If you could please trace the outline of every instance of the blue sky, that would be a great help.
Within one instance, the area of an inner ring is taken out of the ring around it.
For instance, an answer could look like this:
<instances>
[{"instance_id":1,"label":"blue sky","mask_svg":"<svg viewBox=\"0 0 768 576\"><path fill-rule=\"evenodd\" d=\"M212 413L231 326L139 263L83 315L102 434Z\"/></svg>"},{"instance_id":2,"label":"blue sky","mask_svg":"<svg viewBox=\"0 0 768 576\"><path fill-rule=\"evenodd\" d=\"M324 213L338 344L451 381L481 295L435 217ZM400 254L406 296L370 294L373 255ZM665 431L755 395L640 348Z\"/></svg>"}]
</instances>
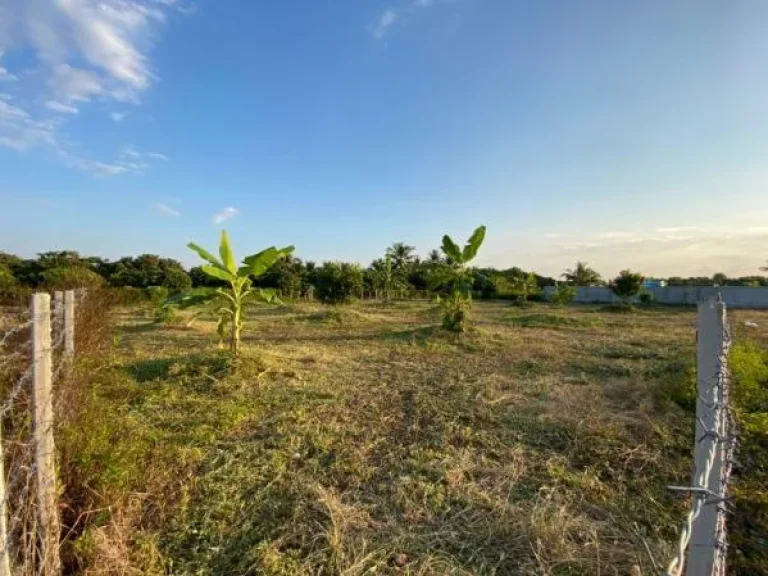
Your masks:
<instances>
[{"instance_id":1,"label":"blue sky","mask_svg":"<svg viewBox=\"0 0 768 576\"><path fill-rule=\"evenodd\" d=\"M111 258L150 251L195 263L184 247L189 239L213 246L219 228L226 226L242 254L273 244L296 244L299 257L316 260L341 258L367 262L396 240L407 241L425 255L446 232L463 239L481 222L490 232L477 263L523 267L554 275L581 258L609 276L625 266L650 274L753 274L768 257L768 27L768 2L677 1L353 0L314 1L138 0L0 0L0 249L31 256L38 251L67 248Z\"/></svg>"}]
</instances>

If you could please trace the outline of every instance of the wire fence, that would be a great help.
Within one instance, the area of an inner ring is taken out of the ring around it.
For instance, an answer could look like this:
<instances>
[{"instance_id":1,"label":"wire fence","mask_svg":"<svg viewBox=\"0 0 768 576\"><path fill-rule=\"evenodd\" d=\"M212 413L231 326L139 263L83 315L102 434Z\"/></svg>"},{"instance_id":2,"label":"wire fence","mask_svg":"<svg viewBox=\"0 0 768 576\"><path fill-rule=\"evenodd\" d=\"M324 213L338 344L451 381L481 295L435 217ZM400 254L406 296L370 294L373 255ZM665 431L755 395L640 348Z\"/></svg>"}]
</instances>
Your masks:
<instances>
[{"instance_id":1,"label":"wire fence","mask_svg":"<svg viewBox=\"0 0 768 576\"><path fill-rule=\"evenodd\" d=\"M0 402L0 576L52 575L62 573L59 555L60 526L57 495L54 444L53 386L66 379L72 365L74 353L75 292L54 293L53 308L49 294L33 294L30 309L0 313L0 381L2 395Z\"/></svg>"},{"instance_id":2,"label":"wire fence","mask_svg":"<svg viewBox=\"0 0 768 576\"><path fill-rule=\"evenodd\" d=\"M670 486L669 489L690 493L692 500L691 507L683 523L675 555L667 566L664 576L681 576L684 569L686 576L723 576L726 571L727 548L726 525L728 484L732 472L737 430L729 402L730 374L728 368L728 354L731 342L725 305L720 297L699 303L697 321L697 380L696 431L694 448L695 470L691 486Z\"/></svg>"}]
</instances>

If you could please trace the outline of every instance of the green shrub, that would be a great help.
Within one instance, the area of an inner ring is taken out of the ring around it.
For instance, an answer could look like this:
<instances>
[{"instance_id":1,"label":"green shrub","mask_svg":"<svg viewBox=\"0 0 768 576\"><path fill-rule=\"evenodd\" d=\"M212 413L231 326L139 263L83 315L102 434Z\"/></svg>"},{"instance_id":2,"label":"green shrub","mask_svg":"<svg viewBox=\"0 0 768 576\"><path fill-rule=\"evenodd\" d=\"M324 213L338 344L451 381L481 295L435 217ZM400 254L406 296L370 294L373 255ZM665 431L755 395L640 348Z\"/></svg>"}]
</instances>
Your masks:
<instances>
[{"instance_id":1,"label":"green shrub","mask_svg":"<svg viewBox=\"0 0 768 576\"><path fill-rule=\"evenodd\" d=\"M359 265L341 262L325 262L316 272L316 278L315 293L319 300L325 303L336 304L347 303L358 297L362 291L364 274L363 270Z\"/></svg>"},{"instance_id":2,"label":"green shrub","mask_svg":"<svg viewBox=\"0 0 768 576\"><path fill-rule=\"evenodd\" d=\"M68 290L82 288L97 288L101 287L106 283L103 277L87 268L75 266L69 267L61 267L51 268L41 273L41 286L48 290Z\"/></svg>"},{"instance_id":3,"label":"green shrub","mask_svg":"<svg viewBox=\"0 0 768 576\"><path fill-rule=\"evenodd\" d=\"M648 306L652 304L654 300L654 297L652 293L648 292L642 292L639 296L640 303L646 306Z\"/></svg>"},{"instance_id":4,"label":"green shrub","mask_svg":"<svg viewBox=\"0 0 768 576\"><path fill-rule=\"evenodd\" d=\"M158 306L166 300L169 296L169 289L164 286L151 286L145 289L145 293L148 300L154 305Z\"/></svg>"}]
</instances>

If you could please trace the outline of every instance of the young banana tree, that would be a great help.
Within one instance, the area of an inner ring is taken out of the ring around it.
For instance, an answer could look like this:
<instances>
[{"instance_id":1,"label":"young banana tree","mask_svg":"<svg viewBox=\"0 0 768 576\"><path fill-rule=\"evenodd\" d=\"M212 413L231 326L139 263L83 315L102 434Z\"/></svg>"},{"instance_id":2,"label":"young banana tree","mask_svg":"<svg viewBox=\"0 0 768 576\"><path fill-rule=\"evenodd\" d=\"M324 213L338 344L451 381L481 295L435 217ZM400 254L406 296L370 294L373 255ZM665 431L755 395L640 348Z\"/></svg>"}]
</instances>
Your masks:
<instances>
[{"instance_id":1,"label":"young banana tree","mask_svg":"<svg viewBox=\"0 0 768 576\"><path fill-rule=\"evenodd\" d=\"M294 247L290 246L279 249L272 246L256 254L244 258L242 264L238 266L226 232L222 230L219 248L220 259L198 245L191 242L187 246L208 263L201 266L201 270L209 276L222 281L224 286L217 288L198 288L169 300L169 304L179 308L188 308L192 306L213 302L218 316L217 332L222 343L229 327L230 350L235 356L239 355L241 330L243 323L244 304L249 300L256 300L268 303L280 303L274 290L257 288L252 287L252 278L261 276L276 262L293 252Z\"/></svg>"},{"instance_id":2,"label":"young banana tree","mask_svg":"<svg viewBox=\"0 0 768 576\"><path fill-rule=\"evenodd\" d=\"M447 259L447 265L441 267L435 277L438 283L448 288L449 294L440 302L443 309L443 326L452 331L461 332L465 331L471 306L472 288L472 273L468 265L476 256L478 251L484 240L486 231L486 226L479 226L473 233L462 250L447 234L443 238L441 248Z\"/></svg>"}]
</instances>

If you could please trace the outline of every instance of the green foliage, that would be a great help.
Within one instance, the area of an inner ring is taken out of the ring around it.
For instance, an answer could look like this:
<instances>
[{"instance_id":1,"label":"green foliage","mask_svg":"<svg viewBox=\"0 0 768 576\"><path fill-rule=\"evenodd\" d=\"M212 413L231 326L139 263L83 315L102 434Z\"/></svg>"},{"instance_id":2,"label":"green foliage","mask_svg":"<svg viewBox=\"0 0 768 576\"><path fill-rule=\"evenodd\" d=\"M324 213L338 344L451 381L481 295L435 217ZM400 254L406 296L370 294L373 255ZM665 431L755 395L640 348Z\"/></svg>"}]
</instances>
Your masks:
<instances>
[{"instance_id":1,"label":"green foliage","mask_svg":"<svg viewBox=\"0 0 768 576\"><path fill-rule=\"evenodd\" d=\"M730 352L729 365L732 375L732 399L740 429L738 455L741 471L738 483L732 484L735 509L733 524L729 524L729 534L734 535L731 544L739 553L733 556L732 574L759 574L768 564L768 550L765 545L765 535L768 531L768 499L765 494L765 487L768 483L768 351L762 350L752 342L735 344Z\"/></svg>"},{"instance_id":2,"label":"green foliage","mask_svg":"<svg viewBox=\"0 0 768 576\"><path fill-rule=\"evenodd\" d=\"M105 283L104 279L96 273L87 268L81 267L56 267L45 270L40 277L41 285L45 288L51 290L67 290L81 288L95 288L103 286Z\"/></svg>"},{"instance_id":3,"label":"green foliage","mask_svg":"<svg viewBox=\"0 0 768 576\"><path fill-rule=\"evenodd\" d=\"M252 287L252 277L260 277L278 261L290 255L294 249L293 245L279 249L273 246L253 255L244 258L242 266L238 266L226 232L222 229L219 248L220 260L199 245L189 242L188 247L209 263L200 267L201 271L211 277L227 283L227 288L198 288L166 301L165 307L185 308L213 301L218 318L217 332L222 343L229 330L230 349L234 356L239 355L244 306L247 300L254 299L269 303L278 302L273 290Z\"/></svg>"},{"instance_id":4,"label":"green foliage","mask_svg":"<svg viewBox=\"0 0 768 576\"><path fill-rule=\"evenodd\" d=\"M590 286L602 284L602 280L599 274L594 270L588 266L586 262L578 261L573 269L568 269L561 275L569 284L577 286Z\"/></svg>"},{"instance_id":5,"label":"green foliage","mask_svg":"<svg viewBox=\"0 0 768 576\"><path fill-rule=\"evenodd\" d=\"M652 304L654 300L654 298L653 293L644 291L640 293L639 297L640 303L646 306L648 306Z\"/></svg>"},{"instance_id":6,"label":"green foliage","mask_svg":"<svg viewBox=\"0 0 768 576\"><path fill-rule=\"evenodd\" d=\"M576 296L576 287L571 285L563 284L559 284L556 289L551 293L550 300L551 303L558 306L564 306L572 302Z\"/></svg>"},{"instance_id":7,"label":"green foliage","mask_svg":"<svg viewBox=\"0 0 768 576\"><path fill-rule=\"evenodd\" d=\"M619 275L610 282L609 287L613 293L626 302L639 293L643 285L644 279L643 275L639 273L634 273L627 269L620 271Z\"/></svg>"},{"instance_id":8,"label":"green foliage","mask_svg":"<svg viewBox=\"0 0 768 576\"><path fill-rule=\"evenodd\" d=\"M166 287L162 286L152 286L145 289L145 292L149 301L154 305L159 305L165 301L169 296L169 291Z\"/></svg>"},{"instance_id":9,"label":"green foliage","mask_svg":"<svg viewBox=\"0 0 768 576\"><path fill-rule=\"evenodd\" d=\"M441 303L443 326L450 331L459 332L465 332L469 322L469 312L471 308L472 286L473 280L471 271L467 268L467 264L474 259L485 237L486 231L485 226L479 226L470 237L463 250L447 235L443 236L442 247L443 251L449 264L436 268L435 278L450 290Z\"/></svg>"},{"instance_id":10,"label":"green foliage","mask_svg":"<svg viewBox=\"0 0 768 576\"><path fill-rule=\"evenodd\" d=\"M334 304L348 303L359 296L363 288L363 282L364 274L362 269L359 265L341 262L326 262L315 272L315 294L319 300L325 303Z\"/></svg>"},{"instance_id":11,"label":"green foliage","mask_svg":"<svg viewBox=\"0 0 768 576\"><path fill-rule=\"evenodd\" d=\"M761 350L752 342L734 345L729 358L729 365L734 377L733 398L742 413L768 412L768 353Z\"/></svg>"},{"instance_id":12,"label":"green foliage","mask_svg":"<svg viewBox=\"0 0 768 576\"><path fill-rule=\"evenodd\" d=\"M468 327L469 313L471 306L471 299L458 291L454 291L441 300L440 305L442 312L442 326L449 331L462 333L466 331Z\"/></svg>"},{"instance_id":13,"label":"green foliage","mask_svg":"<svg viewBox=\"0 0 768 576\"><path fill-rule=\"evenodd\" d=\"M407 271L417 260L414 254L415 248L402 242L396 242L386 250L386 257L391 258L391 266L394 271Z\"/></svg>"}]
</instances>

